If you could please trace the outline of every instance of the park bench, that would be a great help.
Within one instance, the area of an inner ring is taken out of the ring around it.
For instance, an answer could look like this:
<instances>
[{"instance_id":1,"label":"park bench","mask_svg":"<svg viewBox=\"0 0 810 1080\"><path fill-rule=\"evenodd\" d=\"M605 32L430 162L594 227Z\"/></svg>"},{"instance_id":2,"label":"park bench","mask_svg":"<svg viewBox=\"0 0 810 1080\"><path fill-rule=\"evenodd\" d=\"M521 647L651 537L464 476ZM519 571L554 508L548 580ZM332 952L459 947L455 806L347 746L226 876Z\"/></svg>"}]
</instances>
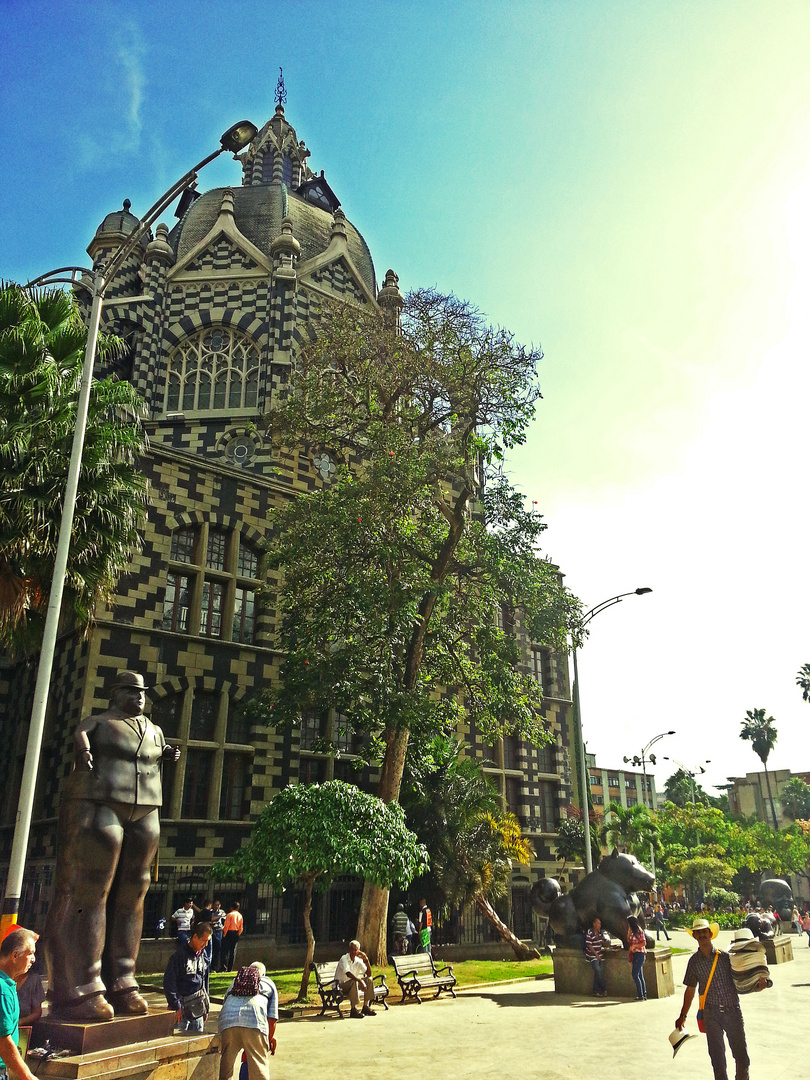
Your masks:
<instances>
[{"instance_id":1,"label":"park bench","mask_svg":"<svg viewBox=\"0 0 810 1080\"><path fill-rule=\"evenodd\" d=\"M321 964L311 963L310 970L314 973L318 990L322 1003L322 1007L320 1015L324 1015L327 1009L335 1009L340 1017L343 1018L340 1006L347 997L342 990L335 984L335 977L338 961ZM374 986L374 1000L375 1004L381 1003L387 1011L386 999L390 991L384 975L373 976Z\"/></svg>"},{"instance_id":2,"label":"park bench","mask_svg":"<svg viewBox=\"0 0 810 1080\"><path fill-rule=\"evenodd\" d=\"M403 994L403 1002L408 998L414 998L421 1004L420 992L433 989L437 990L434 997L438 997L443 990L449 990L455 999L456 995L453 988L457 982L451 964L437 969L432 957L428 952L402 956L391 956L391 962L395 970L398 982Z\"/></svg>"}]
</instances>

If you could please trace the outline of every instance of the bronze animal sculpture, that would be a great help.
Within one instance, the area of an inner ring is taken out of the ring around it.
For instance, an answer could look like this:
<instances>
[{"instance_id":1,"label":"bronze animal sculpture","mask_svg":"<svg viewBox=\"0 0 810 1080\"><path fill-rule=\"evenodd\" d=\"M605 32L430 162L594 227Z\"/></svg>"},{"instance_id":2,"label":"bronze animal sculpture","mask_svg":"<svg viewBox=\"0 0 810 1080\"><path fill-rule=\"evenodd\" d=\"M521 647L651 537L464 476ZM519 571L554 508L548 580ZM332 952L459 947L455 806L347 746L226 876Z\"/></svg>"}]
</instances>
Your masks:
<instances>
[{"instance_id":1,"label":"bronze animal sculpture","mask_svg":"<svg viewBox=\"0 0 810 1080\"><path fill-rule=\"evenodd\" d=\"M563 894L558 882L551 878L542 879L533 886L531 894L532 905L537 912L547 918L556 936L562 943L580 945L583 934L597 916L601 919L602 927L626 946L628 929L627 917L634 915L645 929L643 910L636 891L648 892L654 885L655 878L634 856L614 850L612 854L602 859L597 869L586 876L569 894ZM650 934L646 934L648 947L654 947L654 940Z\"/></svg>"}]
</instances>

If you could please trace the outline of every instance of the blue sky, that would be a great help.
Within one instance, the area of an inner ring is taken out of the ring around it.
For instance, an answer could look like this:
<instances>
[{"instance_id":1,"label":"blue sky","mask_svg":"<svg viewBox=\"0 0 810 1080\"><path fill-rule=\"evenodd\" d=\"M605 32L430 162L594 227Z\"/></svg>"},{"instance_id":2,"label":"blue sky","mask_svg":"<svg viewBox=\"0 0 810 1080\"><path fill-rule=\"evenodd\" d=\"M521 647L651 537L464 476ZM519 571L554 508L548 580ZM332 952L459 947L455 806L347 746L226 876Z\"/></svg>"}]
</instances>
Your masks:
<instances>
[{"instance_id":1,"label":"blue sky","mask_svg":"<svg viewBox=\"0 0 810 1080\"><path fill-rule=\"evenodd\" d=\"M572 0L501 3L155 2L4 1L0 39L3 54L0 181L0 276L22 281L55 266L86 261L85 249L102 217L128 199L140 214L181 174L217 146L219 134L242 117L261 125L272 113L279 65L284 67L289 118L372 249L378 278L393 266L405 288L432 284L470 300L523 340L543 344L543 399L529 441L508 463L514 478L548 521L546 548L588 607L640 584L655 590L598 616L580 663L585 738L603 766L615 765L661 731L678 731L659 748L690 766L709 758L712 784L759 766L737 733L747 708L763 707L776 718L780 737L769 765L810 770L805 734L810 713L794 684L797 667L809 661L806 486L810 259L810 71L810 5L801 1ZM201 174L201 188L239 182L238 166L223 157Z\"/></svg>"}]
</instances>

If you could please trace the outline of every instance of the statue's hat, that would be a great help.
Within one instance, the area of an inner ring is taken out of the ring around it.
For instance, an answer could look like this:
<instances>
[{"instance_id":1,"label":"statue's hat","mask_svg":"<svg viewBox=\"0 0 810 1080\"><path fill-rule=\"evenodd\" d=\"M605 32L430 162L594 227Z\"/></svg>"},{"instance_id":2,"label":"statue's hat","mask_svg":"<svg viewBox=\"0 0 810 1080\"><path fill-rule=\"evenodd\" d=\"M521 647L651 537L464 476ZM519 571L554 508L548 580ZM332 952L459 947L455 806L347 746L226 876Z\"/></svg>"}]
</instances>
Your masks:
<instances>
[{"instance_id":1,"label":"statue's hat","mask_svg":"<svg viewBox=\"0 0 810 1080\"><path fill-rule=\"evenodd\" d=\"M144 681L143 676L139 673L129 670L123 670L118 673L109 688L110 692L120 688L134 688L145 691L146 687Z\"/></svg>"}]
</instances>

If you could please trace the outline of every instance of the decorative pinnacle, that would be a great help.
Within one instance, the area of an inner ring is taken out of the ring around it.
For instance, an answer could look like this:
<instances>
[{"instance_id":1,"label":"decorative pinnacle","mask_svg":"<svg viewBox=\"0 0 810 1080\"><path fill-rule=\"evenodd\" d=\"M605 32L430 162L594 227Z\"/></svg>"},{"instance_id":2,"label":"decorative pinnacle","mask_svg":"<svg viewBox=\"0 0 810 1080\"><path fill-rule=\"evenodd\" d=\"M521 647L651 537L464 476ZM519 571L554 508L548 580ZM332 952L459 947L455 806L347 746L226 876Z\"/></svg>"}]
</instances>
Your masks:
<instances>
[{"instance_id":1,"label":"decorative pinnacle","mask_svg":"<svg viewBox=\"0 0 810 1080\"><path fill-rule=\"evenodd\" d=\"M287 100L287 94L283 78L283 70L280 66L279 71L279 77L277 82L275 98L277 105L282 106Z\"/></svg>"}]
</instances>

